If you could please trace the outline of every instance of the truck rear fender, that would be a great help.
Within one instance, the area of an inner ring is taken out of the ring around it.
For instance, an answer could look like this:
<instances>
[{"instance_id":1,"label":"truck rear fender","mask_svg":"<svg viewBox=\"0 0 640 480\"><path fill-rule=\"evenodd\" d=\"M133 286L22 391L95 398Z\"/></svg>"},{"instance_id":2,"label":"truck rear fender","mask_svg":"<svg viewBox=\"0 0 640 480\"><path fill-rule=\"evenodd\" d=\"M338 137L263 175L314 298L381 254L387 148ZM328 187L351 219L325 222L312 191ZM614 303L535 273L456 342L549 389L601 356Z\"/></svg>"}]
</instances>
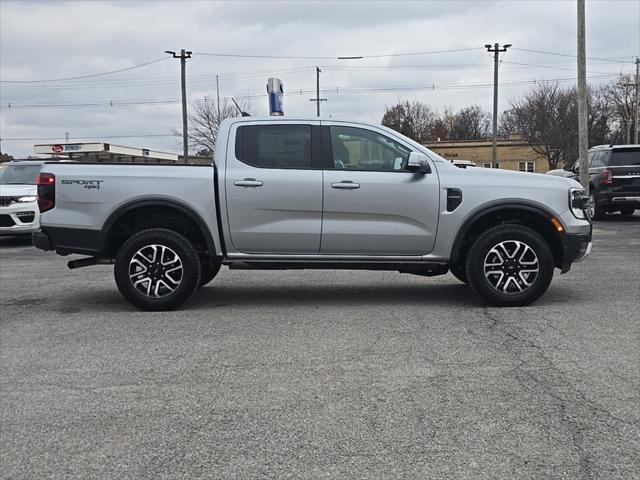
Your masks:
<instances>
[{"instance_id":1,"label":"truck rear fender","mask_svg":"<svg viewBox=\"0 0 640 480\"><path fill-rule=\"evenodd\" d=\"M219 257L220 250L216 248L216 243L210 229L200 215L187 205L175 200L147 198L140 200L134 200L123 205L110 215L103 226L102 230L105 234L105 253L115 257L117 251L127 238L135 232L148 228L169 228L185 235L198 247L203 250L206 256L212 261Z\"/></svg>"}]
</instances>

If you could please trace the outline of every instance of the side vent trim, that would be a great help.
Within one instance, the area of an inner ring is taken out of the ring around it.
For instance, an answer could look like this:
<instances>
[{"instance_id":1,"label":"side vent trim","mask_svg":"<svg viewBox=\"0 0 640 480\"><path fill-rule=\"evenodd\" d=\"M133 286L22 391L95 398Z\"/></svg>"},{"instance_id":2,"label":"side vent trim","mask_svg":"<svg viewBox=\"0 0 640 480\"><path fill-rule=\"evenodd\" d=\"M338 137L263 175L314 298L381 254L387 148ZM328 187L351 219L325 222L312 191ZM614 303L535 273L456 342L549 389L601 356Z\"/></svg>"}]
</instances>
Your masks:
<instances>
[{"instance_id":1,"label":"side vent trim","mask_svg":"<svg viewBox=\"0 0 640 480\"><path fill-rule=\"evenodd\" d=\"M446 205L447 212L451 212L455 210L462 202L462 190L455 188L448 188L447 191L447 207Z\"/></svg>"}]
</instances>

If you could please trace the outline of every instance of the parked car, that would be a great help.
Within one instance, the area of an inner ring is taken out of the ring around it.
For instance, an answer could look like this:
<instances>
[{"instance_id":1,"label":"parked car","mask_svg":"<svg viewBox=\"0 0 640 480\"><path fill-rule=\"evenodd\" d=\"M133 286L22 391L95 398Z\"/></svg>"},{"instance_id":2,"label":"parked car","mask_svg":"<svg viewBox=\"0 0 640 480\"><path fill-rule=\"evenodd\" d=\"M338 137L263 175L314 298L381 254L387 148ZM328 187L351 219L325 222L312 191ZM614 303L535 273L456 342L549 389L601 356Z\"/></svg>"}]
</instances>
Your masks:
<instances>
[{"instance_id":1,"label":"parked car","mask_svg":"<svg viewBox=\"0 0 640 480\"><path fill-rule=\"evenodd\" d=\"M37 161L13 161L5 164L4 168L0 169L0 235L13 235L30 234L39 228L39 212L37 202L37 195L36 178L43 162Z\"/></svg>"},{"instance_id":2,"label":"parked car","mask_svg":"<svg viewBox=\"0 0 640 480\"><path fill-rule=\"evenodd\" d=\"M591 148L588 155L590 186L590 205L588 211L591 218L595 220L600 220L608 213L619 211L623 215L632 215L636 209L640 209L640 145L602 145ZM575 179L579 178L579 166L577 161L572 165L568 166L561 170L550 170L548 174Z\"/></svg>"},{"instance_id":3,"label":"parked car","mask_svg":"<svg viewBox=\"0 0 640 480\"><path fill-rule=\"evenodd\" d=\"M493 169L462 169L401 134L379 125L334 120L244 117L224 120L219 129L213 166L130 164L45 164L38 178L38 200L41 212L41 230L33 234L34 246L63 255L76 253L90 256L69 262L69 268L115 263L114 277L121 294L134 305L145 310L164 310L180 306L201 286L213 280L222 264L234 269L357 269L390 270L426 276L443 275L450 270L487 302L504 307L531 304L547 290L556 268L564 272L591 252L591 225L585 212L587 198L577 181L565 178Z\"/></svg>"}]
</instances>

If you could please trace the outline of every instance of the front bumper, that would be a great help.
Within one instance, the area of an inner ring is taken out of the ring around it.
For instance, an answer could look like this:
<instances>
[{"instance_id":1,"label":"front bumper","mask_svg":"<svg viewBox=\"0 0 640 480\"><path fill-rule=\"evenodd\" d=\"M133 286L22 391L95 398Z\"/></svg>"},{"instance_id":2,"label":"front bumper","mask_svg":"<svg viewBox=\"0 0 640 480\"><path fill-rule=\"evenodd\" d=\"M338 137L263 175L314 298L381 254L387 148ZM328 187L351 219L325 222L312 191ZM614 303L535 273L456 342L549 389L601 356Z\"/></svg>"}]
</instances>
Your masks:
<instances>
[{"instance_id":1,"label":"front bumper","mask_svg":"<svg viewBox=\"0 0 640 480\"><path fill-rule=\"evenodd\" d=\"M0 207L0 235L13 235L28 234L39 228L39 210L36 202L31 202L27 203L15 203L4 207Z\"/></svg>"},{"instance_id":2,"label":"front bumper","mask_svg":"<svg viewBox=\"0 0 640 480\"><path fill-rule=\"evenodd\" d=\"M592 246L592 233L593 225L589 224L588 232L584 233L565 233L562 238L563 252L562 272L564 273L570 269L572 263L577 263L583 261L591 254Z\"/></svg>"}]
</instances>

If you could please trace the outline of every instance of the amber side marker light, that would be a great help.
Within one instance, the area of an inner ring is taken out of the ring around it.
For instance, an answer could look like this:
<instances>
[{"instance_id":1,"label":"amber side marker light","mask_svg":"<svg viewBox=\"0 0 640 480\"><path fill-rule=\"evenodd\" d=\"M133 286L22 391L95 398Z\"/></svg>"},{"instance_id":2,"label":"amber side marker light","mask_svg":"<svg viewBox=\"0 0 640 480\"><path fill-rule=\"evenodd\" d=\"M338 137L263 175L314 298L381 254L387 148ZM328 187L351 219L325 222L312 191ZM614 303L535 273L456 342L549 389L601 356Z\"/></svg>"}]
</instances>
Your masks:
<instances>
[{"instance_id":1,"label":"amber side marker light","mask_svg":"<svg viewBox=\"0 0 640 480\"><path fill-rule=\"evenodd\" d=\"M551 220L551 222L558 232L561 233L565 230L559 220L554 217L552 217Z\"/></svg>"}]
</instances>

